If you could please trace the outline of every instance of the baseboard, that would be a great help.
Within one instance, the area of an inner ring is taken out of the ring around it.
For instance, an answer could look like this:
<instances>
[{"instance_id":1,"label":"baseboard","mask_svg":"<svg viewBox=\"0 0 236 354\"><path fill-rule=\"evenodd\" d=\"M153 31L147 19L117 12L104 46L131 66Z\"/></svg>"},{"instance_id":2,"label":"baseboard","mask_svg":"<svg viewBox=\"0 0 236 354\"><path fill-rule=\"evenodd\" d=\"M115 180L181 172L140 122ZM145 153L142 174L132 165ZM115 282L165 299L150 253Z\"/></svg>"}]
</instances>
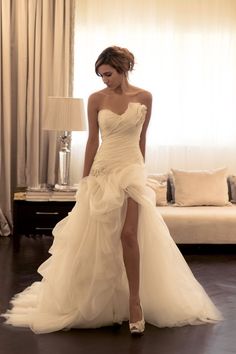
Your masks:
<instances>
[{"instance_id":1,"label":"baseboard","mask_svg":"<svg viewBox=\"0 0 236 354\"><path fill-rule=\"evenodd\" d=\"M236 254L236 244L177 244L178 247L183 254Z\"/></svg>"}]
</instances>

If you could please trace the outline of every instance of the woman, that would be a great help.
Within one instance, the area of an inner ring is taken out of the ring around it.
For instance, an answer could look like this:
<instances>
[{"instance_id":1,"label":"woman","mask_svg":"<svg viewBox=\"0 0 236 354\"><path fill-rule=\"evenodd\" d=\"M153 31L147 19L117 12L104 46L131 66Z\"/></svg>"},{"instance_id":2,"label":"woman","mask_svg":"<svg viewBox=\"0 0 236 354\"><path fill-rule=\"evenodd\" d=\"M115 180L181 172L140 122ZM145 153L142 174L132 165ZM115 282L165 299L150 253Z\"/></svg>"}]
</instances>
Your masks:
<instances>
[{"instance_id":1,"label":"woman","mask_svg":"<svg viewBox=\"0 0 236 354\"><path fill-rule=\"evenodd\" d=\"M145 137L151 113L152 96L149 92L131 85L128 81L128 74L134 67L134 57L127 49L116 47L108 47L99 56L95 65L95 70L107 87L91 95L88 102L89 135L86 149L83 178L78 192L78 201L68 217L57 224L53 231L55 238L50 251L52 256L37 269L43 278L41 282L36 282L13 299L13 307L5 316L9 324L31 327L34 332L42 333L75 327L88 328L103 326L129 319L130 332L134 335L142 335L145 327L144 316L148 322L160 327L182 326L188 324L214 323L221 319L221 315L191 272L181 254L173 241L163 220L150 200L147 188L144 162L145 152ZM99 128L102 136L102 143L99 148Z\"/></svg>"},{"instance_id":2,"label":"woman","mask_svg":"<svg viewBox=\"0 0 236 354\"><path fill-rule=\"evenodd\" d=\"M127 49L116 47L109 47L102 52L95 63L95 68L96 74L102 78L106 88L91 95L88 104L89 132L89 136L86 150L84 172L83 177L89 175L99 143L98 135L99 131L98 118L98 112L105 110L109 110L118 116L122 116L127 110L130 103L139 103L146 106L147 110L146 117L143 125L139 145L144 159L145 153L145 141L146 133L151 113L152 97L150 93L134 86L130 85L128 81L128 72L133 70L134 62L134 56ZM144 330L144 323L139 295L139 249L137 237L138 217L138 204L132 198L128 198L126 214L124 225L121 232L121 240L124 260L129 286L129 291L130 327L132 332Z\"/></svg>"}]
</instances>

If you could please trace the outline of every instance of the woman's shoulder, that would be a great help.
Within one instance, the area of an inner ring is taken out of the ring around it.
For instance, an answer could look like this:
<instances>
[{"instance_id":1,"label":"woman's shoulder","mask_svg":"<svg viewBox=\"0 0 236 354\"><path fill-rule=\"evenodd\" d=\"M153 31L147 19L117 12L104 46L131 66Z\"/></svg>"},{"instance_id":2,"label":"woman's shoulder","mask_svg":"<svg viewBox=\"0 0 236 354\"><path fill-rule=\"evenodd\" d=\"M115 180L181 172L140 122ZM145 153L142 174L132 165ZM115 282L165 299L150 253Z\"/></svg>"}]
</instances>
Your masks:
<instances>
[{"instance_id":1,"label":"woman's shoulder","mask_svg":"<svg viewBox=\"0 0 236 354\"><path fill-rule=\"evenodd\" d=\"M104 90L101 90L91 93L89 97L88 98L88 104L90 105L99 107L101 102L104 98L105 94Z\"/></svg>"},{"instance_id":2,"label":"woman's shoulder","mask_svg":"<svg viewBox=\"0 0 236 354\"><path fill-rule=\"evenodd\" d=\"M142 90L142 92L140 92L140 95L143 99L148 100L152 100L152 96L151 92L150 92L146 90Z\"/></svg>"},{"instance_id":3,"label":"woman's shoulder","mask_svg":"<svg viewBox=\"0 0 236 354\"><path fill-rule=\"evenodd\" d=\"M137 97L139 101L140 102L146 105L147 106L151 105L152 101L152 96L151 92L150 92L147 90L141 88L137 88L137 94L136 98Z\"/></svg>"},{"instance_id":4,"label":"woman's shoulder","mask_svg":"<svg viewBox=\"0 0 236 354\"><path fill-rule=\"evenodd\" d=\"M134 95L140 98L147 99L152 99L152 94L148 90L138 87L132 86L132 90Z\"/></svg>"},{"instance_id":5,"label":"woman's shoulder","mask_svg":"<svg viewBox=\"0 0 236 354\"><path fill-rule=\"evenodd\" d=\"M90 94L89 99L89 100L93 100L92 101L101 99L106 93L105 94L105 89L103 89L98 91L97 91Z\"/></svg>"}]
</instances>

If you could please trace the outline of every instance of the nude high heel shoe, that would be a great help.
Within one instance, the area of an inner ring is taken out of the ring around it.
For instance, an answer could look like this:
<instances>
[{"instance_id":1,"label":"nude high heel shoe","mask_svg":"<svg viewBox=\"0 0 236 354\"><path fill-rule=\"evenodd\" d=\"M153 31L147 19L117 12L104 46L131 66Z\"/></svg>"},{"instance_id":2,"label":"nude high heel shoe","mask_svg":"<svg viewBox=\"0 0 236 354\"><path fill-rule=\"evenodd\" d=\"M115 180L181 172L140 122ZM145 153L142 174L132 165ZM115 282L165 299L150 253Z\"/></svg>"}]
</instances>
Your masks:
<instances>
[{"instance_id":1,"label":"nude high heel shoe","mask_svg":"<svg viewBox=\"0 0 236 354\"><path fill-rule=\"evenodd\" d=\"M141 320L138 321L133 323L129 323L129 328L132 336L140 336L144 334L145 328L145 323L143 311L142 307L140 304L142 315L142 316Z\"/></svg>"}]
</instances>

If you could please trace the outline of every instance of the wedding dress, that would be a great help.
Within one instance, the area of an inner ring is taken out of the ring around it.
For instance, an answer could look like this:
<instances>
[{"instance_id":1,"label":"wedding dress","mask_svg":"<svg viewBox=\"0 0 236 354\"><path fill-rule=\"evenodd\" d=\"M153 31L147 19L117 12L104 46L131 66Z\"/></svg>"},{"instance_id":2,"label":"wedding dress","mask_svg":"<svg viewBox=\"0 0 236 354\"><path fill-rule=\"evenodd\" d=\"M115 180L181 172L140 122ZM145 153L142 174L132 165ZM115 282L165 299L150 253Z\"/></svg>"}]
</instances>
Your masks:
<instances>
[{"instance_id":1,"label":"wedding dress","mask_svg":"<svg viewBox=\"0 0 236 354\"><path fill-rule=\"evenodd\" d=\"M150 198L145 184L146 178L144 162L139 147L140 134L147 110L146 106L136 102L129 104L125 112L120 115L103 108L99 113L98 118L102 139L102 143L97 153L89 176L81 180L77 196L77 202L68 216L57 224L53 230L54 242L50 250L51 256L37 270L42 276L42 281L34 283L12 299L12 308L4 316L10 325L30 327L35 333L43 333L72 328L92 328L109 325L129 319L128 296L128 285L123 260L120 236L126 213L127 200L129 196L139 204L138 238L140 250L140 294L146 322L159 327L168 327L218 322L222 318L220 313L192 273L170 235L166 225Z\"/></svg>"}]
</instances>

